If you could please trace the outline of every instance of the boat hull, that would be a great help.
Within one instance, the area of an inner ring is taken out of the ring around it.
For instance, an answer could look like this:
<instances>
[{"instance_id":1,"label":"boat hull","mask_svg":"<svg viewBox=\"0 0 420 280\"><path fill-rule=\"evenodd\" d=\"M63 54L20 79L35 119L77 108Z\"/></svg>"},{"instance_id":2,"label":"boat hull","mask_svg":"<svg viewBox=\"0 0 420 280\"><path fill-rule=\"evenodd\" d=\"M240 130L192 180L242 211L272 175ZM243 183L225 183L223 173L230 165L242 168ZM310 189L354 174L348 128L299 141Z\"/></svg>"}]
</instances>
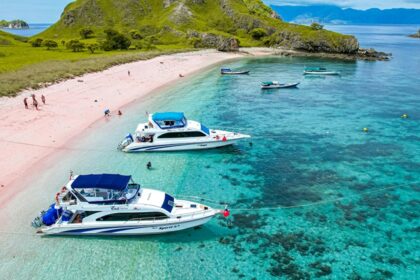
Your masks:
<instances>
[{"instance_id":1,"label":"boat hull","mask_svg":"<svg viewBox=\"0 0 420 280\"><path fill-rule=\"evenodd\" d=\"M304 75L339 75L339 73L338 72L328 71L324 72L318 71L320 72L312 71L304 71Z\"/></svg>"},{"instance_id":2,"label":"boat hull","mask_svg":"<svg viewBox=\"0 0 420 280\"><path fill-rule=\"evenodd\" d=\"M272 89L289 88L295 88L300 84L298 83L293 83L291 84L278 84L265 86L263 85L262 84L261 89Z\"/></svg>"},{"instance_id":3,"label":"boat hull","mask_svg":"<svg viewBox=\"0 0 420 280\"><path fill-rule=\"evenodd\" d=\"M159 223L159 221L151 222L148 224L144 222L123 222L118 225L117 224L97 225L100 223L56 225L42 229L41 234L50 235L67 235L88 236L95 235L118 236L141 235L161 234L183 230L199 226L208 222L215 214L189 221L175 222L170 223L164 222Z\"/></svg>"},{"instance_id":4,"label":"boat hull","mask_svg":"<svg viewBox=\"0 0 420 280\"><path fill-rule=\"evenodd\" d=\"M221 75L240 75L249 74L250 71L242 71L238 72L221 72Z\"/></svg>"},{"instance_id":5,"label":"boat hull","mask_svg":"<svg viewBox=\"0 0 420 280\"><path fill-rule=\"evenodd\" d=\"M189 142L167 143L132 143L123 149L124 152L131 153L145 152L168 151L176 151L195 150L199 150L217 148L235 144L233 143L237 141L244 138L248 138L249 136L245 137L239 137L235 139L231 139L224 141L222 139L218 140L214 140L198 142Z\"/></svg>"}]
</instances>

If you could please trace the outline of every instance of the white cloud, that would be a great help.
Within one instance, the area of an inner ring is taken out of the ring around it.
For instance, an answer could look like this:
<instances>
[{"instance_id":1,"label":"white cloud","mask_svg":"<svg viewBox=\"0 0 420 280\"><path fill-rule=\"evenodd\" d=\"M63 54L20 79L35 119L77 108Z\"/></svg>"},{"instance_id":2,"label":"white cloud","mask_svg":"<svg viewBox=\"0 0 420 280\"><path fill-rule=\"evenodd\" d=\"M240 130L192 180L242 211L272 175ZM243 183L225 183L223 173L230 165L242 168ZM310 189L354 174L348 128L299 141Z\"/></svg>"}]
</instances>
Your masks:
<instances>
[{"instance_id":1,"label":"white cloud","mask_svg":"<svg viewBox=\"0 0 420 280\"><path fill-rule=\"evenodd\" d=\"M363 9L376 8L384 9L393 8L411 8L420 9L420 0L368 0L370 1L362 0L343 0L339 1L333 0L263 0L266 4L273 5L308 5L321 4L336 5L347 8Z\"/></svg>"}]
</instances>

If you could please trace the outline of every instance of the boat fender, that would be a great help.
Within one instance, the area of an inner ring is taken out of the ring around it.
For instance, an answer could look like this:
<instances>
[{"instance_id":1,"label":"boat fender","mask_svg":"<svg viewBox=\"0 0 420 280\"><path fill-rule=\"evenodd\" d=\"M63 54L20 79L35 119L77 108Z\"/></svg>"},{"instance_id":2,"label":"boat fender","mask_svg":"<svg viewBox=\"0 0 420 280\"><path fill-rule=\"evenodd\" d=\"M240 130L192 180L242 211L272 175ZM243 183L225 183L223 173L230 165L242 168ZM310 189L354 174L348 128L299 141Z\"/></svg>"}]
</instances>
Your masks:
<instances>
[{"instance_id":1,"label":"boat fender","mask_svg":"<svg viewBox=\"0 0 420 280\"><path fill-rule=\"evenodd\" d=\"M57 192L55 198L56 204L59 204L59 200L60 192Z\"/></svg>"},{"instance_id":2,"label":"boat fender","mask_svg":"<svg viewBox=\"0 0 420 280\"><path fill-rule=\"evenodd\" d=\"M225 218L227 218L230 214L230 213L229 209L225 208L222 213Z\"/></svg>"}]
</instances>

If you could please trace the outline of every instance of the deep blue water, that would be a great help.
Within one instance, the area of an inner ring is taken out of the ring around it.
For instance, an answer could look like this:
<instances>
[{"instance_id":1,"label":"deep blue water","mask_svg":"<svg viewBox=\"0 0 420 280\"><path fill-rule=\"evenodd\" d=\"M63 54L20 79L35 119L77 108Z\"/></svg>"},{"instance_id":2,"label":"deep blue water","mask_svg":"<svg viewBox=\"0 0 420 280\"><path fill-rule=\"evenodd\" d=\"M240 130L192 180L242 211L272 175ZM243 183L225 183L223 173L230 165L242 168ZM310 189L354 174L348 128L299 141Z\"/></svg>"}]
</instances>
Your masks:
<instances>
[{"instance_id":1,"label":"deep blue water","mask_svg":"<svg viewBox=\"0 0 420 280\"><path fill-rule=\"evenodd\" d=\"M43 31L48 28L52 24L44 23L40 23L36 24L29 24L29 28L27 29L18 29L0 28L0 29L4 31L18 35L23 36L29 37L37 34Z\"/></svg>"},{"instance_id":2,"label":"deep blue water","mask_svg":"<svg viewBox=\"0 0 420 280\"><path fill-rule=\"evenodd\" d=\"M234 68L251 69L250 76L221 77L217 66L173 87L152 95L123 109L124 115L93 125L84 136L68 146L66 154L59 153L45 163L48 168L37 178L30 178L31 186L0 211L1 218L8 217L0 233L0 275L16 279L38 278L49 279L99 278L106 279L415 279L419 277L420 149L420 41L405 36L416 29L411 26L332 26L337 31L355 34L363 46L394 53L390 62L347 62L325 59L275 57L242 59L223 65ZM70 169L78 173L113 172L131 174L145 186L160 189L179 196L197 196L211 200L211 205L221 207L228 202L233 215L227 220L216 218L201 228L160 236L128 238L42 238L31 235L33 229L28 225L35 214L52 202L56 190L66 181ZM238 131L252 135L252 145L245 141L231 147L207 151L143 154L124 154L114 150L120 139L144 119L144 111L184 111L189 118L201 121L209 127ZM268 80L301 81L300 88L261 92L259 82ZM304 66L321 66L341 72L339 77L310 78L301 76ZM145 167L146 161L151 161L155 169L148 171ZM400 118L401 114L409 114L407 119ZM361 131L365 126L369 129L368 133Z\"/></svg>"}]
</instances>

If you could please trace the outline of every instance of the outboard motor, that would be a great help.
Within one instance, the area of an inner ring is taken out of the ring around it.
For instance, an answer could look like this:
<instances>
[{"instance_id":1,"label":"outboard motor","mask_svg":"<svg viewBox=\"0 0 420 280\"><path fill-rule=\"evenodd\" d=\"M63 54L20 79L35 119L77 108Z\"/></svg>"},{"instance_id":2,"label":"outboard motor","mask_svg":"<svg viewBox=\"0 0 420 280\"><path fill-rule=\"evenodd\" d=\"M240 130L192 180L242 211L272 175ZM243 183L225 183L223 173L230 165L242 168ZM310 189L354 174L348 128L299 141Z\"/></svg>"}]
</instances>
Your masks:
<instances>
[{"instance_id":1,"label":"outboard motor","mask_svg":"<svg viewBox=\"0 0 420 280\"><path fill-rule=\"evenodd\" d=\"M124 139L118 146L118 150L122 150L126 147L133 142L134 142L134 139L132 135L130 134L132 133L128 133Z\"/></svg>"}]
</instances>

